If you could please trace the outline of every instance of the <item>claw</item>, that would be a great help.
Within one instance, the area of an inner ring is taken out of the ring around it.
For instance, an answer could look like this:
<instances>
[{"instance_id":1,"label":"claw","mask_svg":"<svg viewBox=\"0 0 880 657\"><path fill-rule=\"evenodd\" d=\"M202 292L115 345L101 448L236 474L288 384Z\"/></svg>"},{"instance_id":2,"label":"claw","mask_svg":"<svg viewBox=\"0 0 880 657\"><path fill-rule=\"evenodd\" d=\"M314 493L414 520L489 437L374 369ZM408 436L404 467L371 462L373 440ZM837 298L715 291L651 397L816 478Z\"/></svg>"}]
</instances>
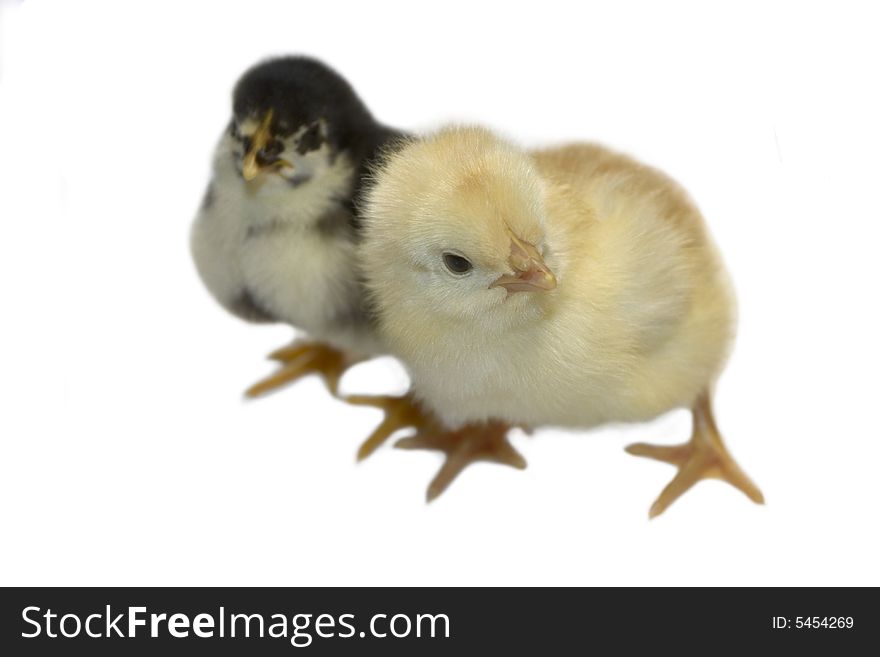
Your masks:
<instances>
[{"instance_id":1,"label":"claw","mask_svg":"<svg viewBox=\"0 0 880 657\"><path fill-rule=\"evenodd\" d=\"M247 389L245 395L250 398L261 396L312 373L321 375L328 389L334 396L338 396L339 381L346 370L357 361L350 356L327 345L314 342L299 342L279 349L269 354L269 359L277 361L283 364L276 372Z\"/></svg>"},{"instance_id":2,"label":"claw","mask_svg":"<svg viewBox=\"0 0 880 657\"><path fill-rule=\"evenodd\" d=\"M414 427L418 430L422 430L432 425L433 421L421 408L415 399L410 393L401 397L352 395L345 397L344 401L354 405L369 406L382 409L385 413L385 417L381 423L361 445L357 453L357 460L361 461L368 457L386 441L392 434L401 429Z\"/></svg>"},{"instance_id":3,"label":"claw","mask_svg":"<svg viewBox=\"0 0 880 657\"><path fill-rule=\"evenodd\" d=\"M742 492L755 503L764 504L764 496L733 459L723 442L714 420L708 393L703 393L692 410L694 419L692 437L688 443L671 446L661 446L638 443L625 447L628 453L669 463L679 468L678 473L664 489L649 510L649 517L653 518L659 515L701 479L714 478L724 480Z\"/></svg>"},{"instance_id":4,"label":"claw","mask_svg":"<svg viewBox=\"0 0 880 657\"><path fill-rule=\"evenodd\" d=\"M444 430L438 427L433 430L424 430L411 437L403 438L396 443L395 447L403 449L425 449L442 451L447 455L443 465L429 485L427 492L427 501L430 502L443 493L459 474L470 464L480 461L486 461L507 465L519 469L525 469L527 464L524 458L512 447L507 438L508 426L497 422L481 425L469 425L454 431Z\"/></svg>"}]
</instances>

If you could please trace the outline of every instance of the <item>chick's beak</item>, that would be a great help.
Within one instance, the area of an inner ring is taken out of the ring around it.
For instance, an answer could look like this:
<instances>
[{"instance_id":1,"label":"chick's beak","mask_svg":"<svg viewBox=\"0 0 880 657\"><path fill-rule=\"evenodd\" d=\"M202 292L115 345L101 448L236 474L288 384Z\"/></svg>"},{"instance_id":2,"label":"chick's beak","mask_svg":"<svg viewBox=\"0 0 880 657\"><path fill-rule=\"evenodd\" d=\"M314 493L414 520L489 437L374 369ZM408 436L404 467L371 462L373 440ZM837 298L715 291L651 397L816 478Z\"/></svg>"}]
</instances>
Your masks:
<instances>
[{"instance_id":1,"label":"chick's beak","mask_svg":"<svg viewBox=\"0 0 880 657\"><path fill-rule=\"evenodd\" d=\"M511 250L509 262L514 271L514 274L505 274L494 281L489 287L503 287L509 292L538 291L545 291L554 289L557 284L556 277L547 266L535 247L511 234Z\"/></svg>"},{"instance_id":2,"label":"chick's beak","mask_svg":"<svg viewBox=\"0 0 880 657\"><path fill-rule=\"evenodd\" d=\"M263 118L253 136L251 140L251 145L244 157L242 165L242 175L246 181L251 181L260 173L263 167L257 160L257 155L261 149L265 148L271 137L270 128L273 112L271 108Z\"/></svg>"}]
</instances>

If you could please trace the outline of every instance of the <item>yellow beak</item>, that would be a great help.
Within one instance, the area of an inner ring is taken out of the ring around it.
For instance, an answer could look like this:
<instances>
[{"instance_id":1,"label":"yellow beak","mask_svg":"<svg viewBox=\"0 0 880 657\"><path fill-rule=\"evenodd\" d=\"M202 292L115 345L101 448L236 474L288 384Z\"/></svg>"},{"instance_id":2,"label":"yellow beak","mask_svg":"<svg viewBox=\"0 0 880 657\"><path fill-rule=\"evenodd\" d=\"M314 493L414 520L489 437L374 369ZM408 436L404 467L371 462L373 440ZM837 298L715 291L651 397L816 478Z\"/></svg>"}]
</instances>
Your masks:
<instances>
[{"instance_id":1,"label":"yellow beak","mask_svg":"<svg viewBox=\"0 0 880 657\"><path fill-rule=\"evenodd\" d=\"M251 140L251 147L245 155L242 166L242 175L246 181L251 181L261 172L262 167L257 161L257 153L266 146L270 139L270 128L273 112L271 108L263 118L260 123Z\"/></svg>"},{"instance_id":2,"label":"yellow beak","mask_svg":"<svg viewBox=\"0 0 880 657\"><path fill-rule=\"evenodd\" d=\"M511 250L509 262L515 273L503 275L493 282L490 287L504 287L509 292L538 291L546 291L554 289L557 284L556 278L534 246L521 240L510 231L511 245Z\"/></svg>"}]
</instances>

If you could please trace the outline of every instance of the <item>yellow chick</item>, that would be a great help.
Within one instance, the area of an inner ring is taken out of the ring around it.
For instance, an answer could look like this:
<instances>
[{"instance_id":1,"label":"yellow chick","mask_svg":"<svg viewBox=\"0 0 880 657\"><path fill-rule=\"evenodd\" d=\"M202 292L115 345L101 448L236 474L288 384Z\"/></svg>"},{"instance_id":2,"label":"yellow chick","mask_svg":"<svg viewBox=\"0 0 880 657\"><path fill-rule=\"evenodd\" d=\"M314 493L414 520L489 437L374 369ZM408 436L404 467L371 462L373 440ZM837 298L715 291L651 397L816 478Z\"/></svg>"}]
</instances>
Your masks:
<instances>
[{"instance_id":1,"label":"yellow chick","mask_svg":"<svg viewBox=\"0 0 880 657\"><path fill-rule=\"evenodd\" d=\"M712 387L726 360L734 336L735 302L729 279L700 214L685 192L665 174L598 145L578 144L528 153L482 128L458 127L440 131L391 153L376 171L364 205L364 240L359 255L384 342L407 366L413 382L413 398L438 421L420 423L420 433L398 444L403 447L443 449L449 459L429 489L429 500L439 494L466 465L479 458L524 467L525 463L506 440L507 427L547 425L586 428L609 422L643 422L678 407L693 410L693 432L689 443L677 446L631 445L627 451L678 465L679 472L650 509L653 518L700 479L714 476L730 482L757 503L763 495L730 457L715 425L710 404Z\"/></svg>"}]
</instances>

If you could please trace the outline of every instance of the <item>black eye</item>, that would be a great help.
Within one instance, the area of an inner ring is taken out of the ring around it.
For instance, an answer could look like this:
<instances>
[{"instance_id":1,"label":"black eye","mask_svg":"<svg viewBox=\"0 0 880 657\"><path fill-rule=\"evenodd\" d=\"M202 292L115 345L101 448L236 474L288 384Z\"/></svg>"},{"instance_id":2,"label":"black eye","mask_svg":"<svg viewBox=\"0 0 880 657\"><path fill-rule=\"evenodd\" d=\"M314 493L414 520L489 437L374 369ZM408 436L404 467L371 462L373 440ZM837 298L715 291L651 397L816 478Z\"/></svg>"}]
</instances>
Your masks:
<instances>
[{"instance_id":1,"label":"black eye","mask_svg":"<svg viewBox=\"0 0 880 657\"><path fill-rule=\"evenodd\" d=\"M469 272L473 267L472 263L464 257L450 253L446 253L442 255L444 264L450 272L457 274L463 274Z\"/></svg>"},{"instance_id":2,"label":"black eye","mask_svg":"<svg viewBox=\"0 0 880 657\"><path fill-rule=\"evenodd\" d=\"M283 150L283 145L279 140L275 139L262 148L257 153L257 159L258 163L263 165L271 163L275 161Z\"/></svg>"}]
</instances>

